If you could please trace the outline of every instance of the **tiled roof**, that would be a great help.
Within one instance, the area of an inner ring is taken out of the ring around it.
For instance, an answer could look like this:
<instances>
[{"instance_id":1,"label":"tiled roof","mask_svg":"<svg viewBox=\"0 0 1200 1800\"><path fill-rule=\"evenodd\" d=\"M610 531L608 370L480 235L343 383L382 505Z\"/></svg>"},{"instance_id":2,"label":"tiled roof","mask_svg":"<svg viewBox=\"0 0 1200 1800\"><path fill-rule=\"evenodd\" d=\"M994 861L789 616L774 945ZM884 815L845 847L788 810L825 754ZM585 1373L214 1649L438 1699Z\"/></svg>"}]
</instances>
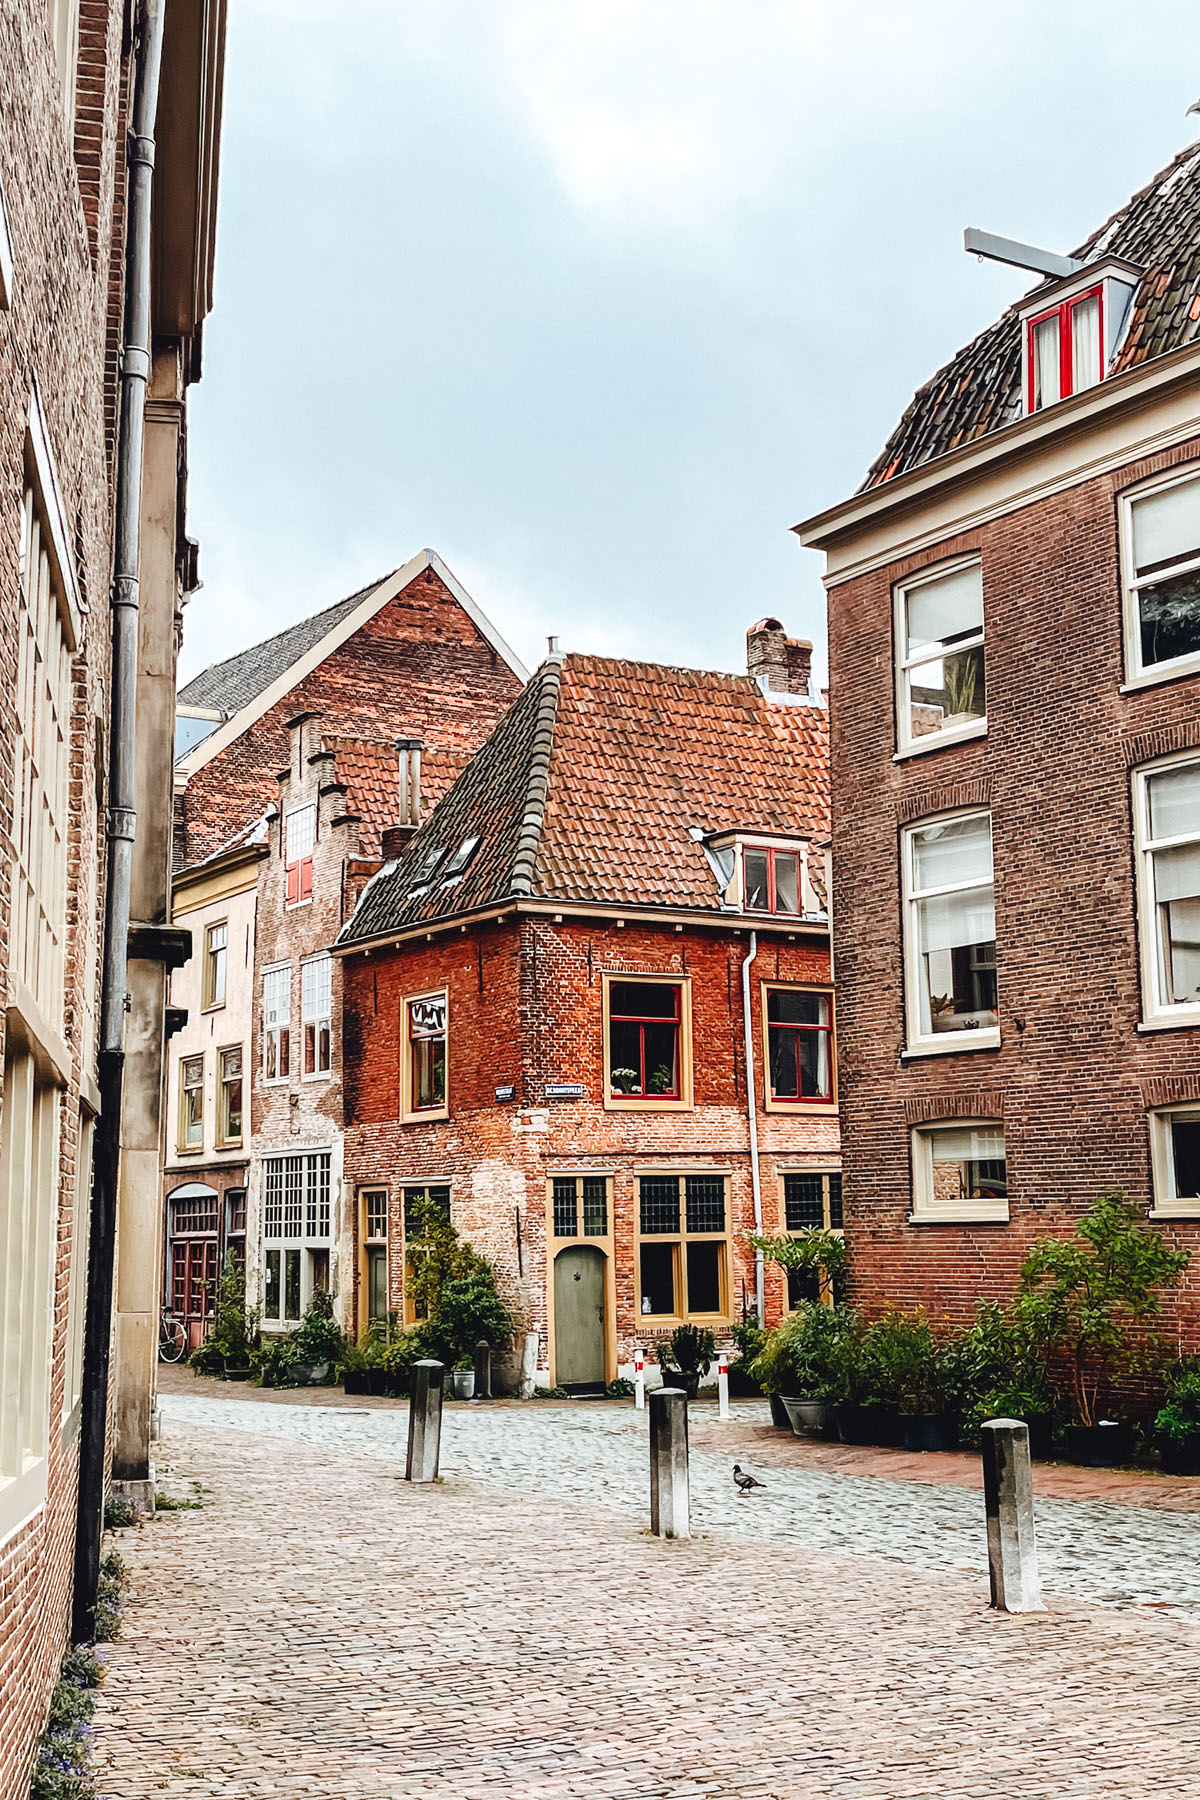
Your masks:
<instances>
[{"instance_id":1,"label":"tiled roof","mask_svg":"<svg viewBox=\"0 0 1200 1800\"><path fill-rule=\"evenodd\" d=\"M178 701L182 704L222 710L228 718L240 711L326 636L387 577L372 582L346 598L250 648L205 669L179 690Z\"/></svg>"},{"instance_id":2,"label":"tiled roof","mask_svg":"<svg viewBox=\"0 0 1200 1800\"><path fill-rule=\"evenodd\" d=\"M1083 263L1109 256L1127 260L1144 271L1135 295L1130 326L1109 373L1116 374L1193 341L1200 332L1200 146L1191 145L1072 254ZM1029 294L956 354L915 396L862 485L867 490L1014 421L1021 413L1021 332L1018 311L1030 299Z\"/></svg>"},{"instance_id":3,"label":"tiled roof","mask_svg":"<svg viewBox=\"0 0 1200 1800\"><path fill-rule=\"evenodd\" d=\"M822 837L828 831L827 716L823 707L770 701L751 678L583 655L546 662L398 861L373 880L339 941L357 942L518 897L721 911L718 881L697 836L736 830ZM434 846L449 850L475 836L481 841L459 879L413 890L421 866Z\"/></svg>"}]
</instances>

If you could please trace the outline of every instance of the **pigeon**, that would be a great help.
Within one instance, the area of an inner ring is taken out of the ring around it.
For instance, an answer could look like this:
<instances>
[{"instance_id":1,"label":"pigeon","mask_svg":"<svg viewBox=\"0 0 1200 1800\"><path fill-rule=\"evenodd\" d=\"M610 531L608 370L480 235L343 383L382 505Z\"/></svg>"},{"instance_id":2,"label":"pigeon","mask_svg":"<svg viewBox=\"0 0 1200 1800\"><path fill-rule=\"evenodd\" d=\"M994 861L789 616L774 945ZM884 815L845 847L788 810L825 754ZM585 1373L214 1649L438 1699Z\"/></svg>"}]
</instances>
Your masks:
<instances>
[{"instance_id":1,"label":"pigeon","mask_svg":"<svg viewBox=\"0 0 1200 1800\"><path fill-rule=\"evenodd\" d=\"M740 1493L745 1494L756 1488L765 1490L765 1485L748 1473L743 1472L739 1464L735 1464L733 1468L733 1478Z\"/></svg>"}]
</instances>

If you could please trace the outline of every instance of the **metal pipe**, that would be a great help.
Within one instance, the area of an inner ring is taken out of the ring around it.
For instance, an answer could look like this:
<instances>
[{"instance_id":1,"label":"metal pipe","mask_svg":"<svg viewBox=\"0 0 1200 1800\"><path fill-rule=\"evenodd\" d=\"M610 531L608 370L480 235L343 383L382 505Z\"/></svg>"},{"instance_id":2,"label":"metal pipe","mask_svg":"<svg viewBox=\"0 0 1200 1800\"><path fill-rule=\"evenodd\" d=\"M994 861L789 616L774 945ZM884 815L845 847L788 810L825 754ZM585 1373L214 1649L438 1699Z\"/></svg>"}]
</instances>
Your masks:
<instances>
[{"instance_id":1,"label":"metal pipe","mask_svg":"<svg viewBox=\"0 0 1200 1800\"><path fill-rule=\"evenodd\" d=\"M750 971L757 955L757 933L752 930L750 936L750 949L741 966L743 1014L753 1206L755 1231L759 1236L762 1232L762 1215L757 1124L757 1115L750 988ZM765 1287L764 1256L761 1249L755 1248L755 1278L756 1308L760 1327L765 1326Z\"/></svg>"},{"instance_id":2,"label":"metal pipe","mask_svg":"<svg viewBox=\"0 0 1200 1800\"><path fill-rule=\"evenodd\" d=\"M112 612L110 751L107 820L107 873L98 1072L101 1107L95 1139L81 1415L74 1581L74 1638L91 1639L101 1543L123 1085L128 950L135 816L136 695L138 651L140 521L146 396L151 366L151 203L166 0L141 0L134 51L133 92L128 136L124 330L120 370L120 414L115 502Z\"/></svg>"}]
</instances>

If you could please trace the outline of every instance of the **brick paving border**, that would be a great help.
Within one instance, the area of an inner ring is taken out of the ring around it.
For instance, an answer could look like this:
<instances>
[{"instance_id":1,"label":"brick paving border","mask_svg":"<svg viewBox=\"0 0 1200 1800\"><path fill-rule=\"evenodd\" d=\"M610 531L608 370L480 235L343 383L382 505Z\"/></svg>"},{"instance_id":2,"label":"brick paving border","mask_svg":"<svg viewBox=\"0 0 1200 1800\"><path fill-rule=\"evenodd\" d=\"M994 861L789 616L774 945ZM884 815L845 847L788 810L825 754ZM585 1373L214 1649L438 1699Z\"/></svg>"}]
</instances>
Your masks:
<instances>
[{"instance_id":1,"label":"brick paving border","mask_svg":"<svg viewBox=\"0 0 1200 1800\"><path fill-rule=\"evenodd\" d=\"M989 1614L977 1580L912 1572L881 1560L751 1545L712 1534L686 1544L659 1543L608 1510L452 1477L433 1489L411 1489L388 1466L249 1431L184 1428L170 1422L163 1447L179 1481L201 1478L210 1496L202 1511L165 1515L119 1539L132 1575L125 1636L113 1647L97 1723L101 1790L113 1800L366 1800L494 1800L918 1800L1194 1800L1200 1756L1199 1629L1178 1618L1077 1606L1022 1620Z\"/></svg>"}]
</instances>

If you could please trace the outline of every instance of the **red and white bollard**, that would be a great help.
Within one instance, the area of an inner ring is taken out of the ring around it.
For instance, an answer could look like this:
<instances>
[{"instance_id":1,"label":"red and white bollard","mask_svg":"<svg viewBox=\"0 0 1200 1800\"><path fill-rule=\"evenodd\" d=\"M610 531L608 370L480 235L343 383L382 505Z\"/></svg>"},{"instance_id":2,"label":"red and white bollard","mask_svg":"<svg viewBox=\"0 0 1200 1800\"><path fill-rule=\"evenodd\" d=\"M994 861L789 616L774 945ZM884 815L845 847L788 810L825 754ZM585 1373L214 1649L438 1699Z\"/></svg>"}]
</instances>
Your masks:
<instances>
[{"instance_id":1,"label":"red and white bollard","mask_svg":"<svg viewBox=\"0 0 1200 1800\"><path fill-rule=\"evenodd\" d=\"M722 1353L718 1360L718 1385L719 1419L724 1421L729 1419L729 1395L728 1362L727 1353Z\"/></svg>"},{"instance_id":2,"label":"red and white bollard","mask_svg":"<svg viewBox=\"0 0 1200 1800\"><path fill-rule=\"evenodd\" d=\"M634 1365L635 1409L644 1409L645 1403L644 1352L640 1348L635 1352Z\"/></svg>"}]
</instances>

